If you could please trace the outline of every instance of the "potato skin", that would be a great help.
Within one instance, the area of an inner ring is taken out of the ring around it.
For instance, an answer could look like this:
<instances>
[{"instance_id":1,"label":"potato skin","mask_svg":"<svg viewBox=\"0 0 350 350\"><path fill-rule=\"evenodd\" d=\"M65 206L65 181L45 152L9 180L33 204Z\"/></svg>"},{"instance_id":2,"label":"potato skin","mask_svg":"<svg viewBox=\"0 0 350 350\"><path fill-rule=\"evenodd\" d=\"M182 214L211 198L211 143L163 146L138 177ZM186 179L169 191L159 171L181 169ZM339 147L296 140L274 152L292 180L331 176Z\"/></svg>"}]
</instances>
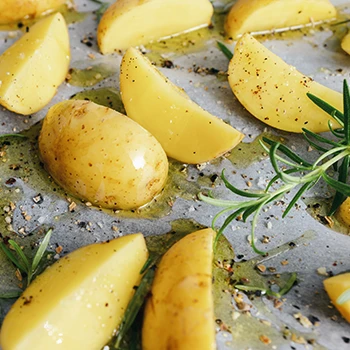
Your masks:
<instances>
[{"instance_id":1,"label":"potato skin","mask_svg":"<svg viewBox=\"0 0 350 350\"><path fill-rule=\"evenodd\" d=\"M126 49L130 47L148 43L168 36L177 34L210 24L213 13L213 6L209 0L117 0L107 10L102 17L97 30L97 39L100 50L104 55L119 50ZM137 26L133 25L137 22Z\"/></svg>"},{"instance_id":2,"label":"potato skin","mask_svg":"<svg viewBox=\"0 0 350 350\"><path fill-rule=\"evenodd\" d=\"M107 208L128 209L137 208L151 201L163 188L167 177L168 163L165 153L156 139L148 132L132 120L115 111L88 101L63 101L51 107L44 121L39 140L39 150L46 169L59 184L70 193L95 205Z\"/></svg>"},{"instance_id":3,"label":"potato skin","mask_svg":"<svg viewBox=\"0 0 350 350\"><path fill-rule=\"evenodd\" d=\"M349 197L341 204L336 213L336 218L349 228L350 228L350 197Z\"/></svg>"},{"instance_id":4,"label":"potato skin","mask_svg":"<svg viewBox=\"0 0 350 350\"><path fill-rule=\"evenodd\" d=\"M67 0L1 0L0 5L0 24L9 24L24 19L31 18L35 18L45 12L56 9L67 2Z\"/></svg>"},{"instance_id":5,"label":"potato skin","mask_svg":"<svg viewBox=\"0 0 350 350\"><path fill-rule=\"evenodd\" d=\"M341 111L343 110L343 98L342 94L318 83L295 69L284 61L249 34L244 34L237 42L233 57L230 62L228 70L228 81L233 92L242 105L255 117L261 121L275 128L289 132L302 133L304 127L316 133L329 131L328 121L331 120L333 128L340 128L339 124L325 112L318 107L307 97L307 93L311 93Z\"/></svg>"},{"instance_id":6,"label":"potato skin","mask_svg":"<svg viewBox=\"0 0 350 350\"><path fill-rule=\"evenodd\" d=\"M96 243L82 247L63 257L48 268L34 280L12 307L4 320L1 331L0 342L3 350L55 350L102 349L112 336L113 332L120 323L126 308L135 291L134 286L140 283L141 276L140 271L149 256L143 235L139 233L128 235L102 243Z\"/></svg>"},{"instance_id":7,"label":"potato skin","mask_svg":"<svg viewBox=\"0 0 350 350\"><path fill-rule=\"evenodd\" d=\"M236 39L242 34L247 33L271 30L306 24L336 17L336 9L329 0L237 0L232 7L226 19L225 26L226 35L231 39Z\"/></svg>"},{"instance_id":8,"label":"potato skin","mask_svg":"<svg viewBox=\"0 0 350 350\"><path fill-rule=\"evenodd\" d=\"M342 40L341 45L342 49L348 54L350 55L350 30L344 37Z\"/></svg>"},{"instance_id":9,"label":"potato skin","mask_svg":"<svg viewBox=\"0 0 350 350\"><path fill-rule=\"evenodd\" d=\"M216 233L211 229L204 229L192 233L186 236L172 246L163 257L157 269L151 291L151 295L146 304L142 335L142 350L192 350L196 349L205 350L216 350L215 337L214 306L212 292L212 276L213 242Z\"/></svg>"},{"instance_id":10,"label":"potato skin","mask_svg":"<svg viewBox=\"0 0 350 350\"><path fill-rule=\"evenodd\" d=\"M141 125L156 137L169 157L184 163L195 164L207 162L224 154L239 144L244 137L242 133L211 114L192 101L186 93L174 84L157 69L151 63L140 51L134 48L129 48L126 52L121 63L120 86L123 103L129 117Z\"/></svg>"}]
</instances>

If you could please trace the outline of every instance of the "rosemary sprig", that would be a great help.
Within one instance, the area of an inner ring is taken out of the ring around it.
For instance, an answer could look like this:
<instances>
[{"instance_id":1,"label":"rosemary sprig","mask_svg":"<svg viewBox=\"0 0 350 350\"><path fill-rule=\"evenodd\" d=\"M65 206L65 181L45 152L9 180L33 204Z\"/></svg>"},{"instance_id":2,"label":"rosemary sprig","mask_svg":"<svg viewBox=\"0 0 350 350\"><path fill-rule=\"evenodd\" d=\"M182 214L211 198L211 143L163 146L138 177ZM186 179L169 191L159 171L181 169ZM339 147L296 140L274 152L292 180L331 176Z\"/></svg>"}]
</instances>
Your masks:
<instances>
[{"instance_id":1,"label":"rosemary sprig","mask_svg":"<svg viewBox=\"0 0 350 350\"><path fill-rule=\"evenodd\" d=\"M114 348L118 350L121 345L126 333L127 333L134 322L138 314L144 303L147 296L150 292L155 273L154 269L149 269L145 274L142 279L140 284L137 289L126 311L121 324L119 327L118 332L115 339Z\"/></svg>"},{"instance_id":2,"label":"rosemary sprig","mask_svg":"<svg viewBox=\"0 0 350 350\"><path fill-rule=\"evenodd\" d=\"M303 128L303 135L310 145L324 153L313 163L307 162L289 148L275 141L263 138L261 145L269 155L271 163L276 173L263 192L242 191L230 184L223 170L221 177L226 187L232 192L241 197L251 197L247 200L222 200L213 198L200 193L199 199L209 204L223 208L214 218L212 222L213 230L218 217L229 214L218 231L217 239L231 222L240 216L245 222L252 214L251 235L251 244L254 251L259 254L264 255L255 245L255 229L260 212L267 204L277 200L294 190L296 192L283 214L283 218L287 215L303 194L314 186L321 180L325 182L336 191L331 208L331 215L335 212L347 196L350 196L350 186L347 182L350 160L350 92L346 80L344 80L343 89L344 114L322 100L310 94L307 95L315 104L337 121L341 125L341 129L334 131L339 140L335 141L316 134L309 130ZM328 175L328 170L332 167L339 170L337 180ZM272 186L277 186L276 190L270 190ZM279 163L284 163L284 168L280 167ZM337 163L341 163L340 168Z\"/></svg>"},{"instance_id":3,"label":"rosemary sprig","mask_svg":"<svg viewBox=\"0 0 350 350\"><path fill-rule=\"evenodd\" d=\"M276 298L280 298L289 292L297 280L297 273L293 272L291 276L284 286L278 291L280 292L275 292L270 289L260 288L262 287L250 286L236 284L234 287L239 290L247 292L255 292L259 291L263 294L269 296L271 296Z\"/></svg>"},{"instance_id":4,"label":"rosemary sprig","mask_svg":"<svg viewBox=\"0 0 350 350\"><path fill-rule=\"evenodd\" d=\"M147 296L150 292L155 274L155 268L164 254L169 250L171 246L188 233L177 232L177 234L172 236L165 242L158 246L156 250L154 250L149 247L150 255L140 272L143 276L139 285L133 297L129 303L125 312L121 323L115 336L110 343L110 347L116 350L121 349L124 341L134 322L143 306Z\"/></svg>"},{"instance_id":5,"label":"rosemary sprig","mask_svg":"<svg viewBox=\"0 0 350 350\"><path fill-rule=\"evenodd\" d=\"M5 244L4 241L0 242L0 248L11 262L18 268L20 272L25 274L27 276L26 283L27 288L37 273L39 265L49 244L50 239L52 234L52 229L49 229L45 235L34 257L31 262L29 258L25 254L20 246L13 240L8 240L8 245ZM9 246L12 248L11 250Z\"/></svg>"}]
</instances>

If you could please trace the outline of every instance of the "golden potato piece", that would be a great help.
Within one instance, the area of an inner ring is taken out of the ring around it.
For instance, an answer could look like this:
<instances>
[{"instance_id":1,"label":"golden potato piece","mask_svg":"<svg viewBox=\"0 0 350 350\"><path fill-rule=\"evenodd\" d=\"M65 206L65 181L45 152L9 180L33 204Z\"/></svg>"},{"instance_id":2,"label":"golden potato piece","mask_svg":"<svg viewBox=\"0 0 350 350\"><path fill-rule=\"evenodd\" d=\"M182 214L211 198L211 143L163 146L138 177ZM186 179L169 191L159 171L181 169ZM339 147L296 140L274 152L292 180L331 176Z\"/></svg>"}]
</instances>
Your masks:
<instances>
[{"instance_id":1,"label":"golden potato piece","mask_svg":"<svg viewBox=\"0 0 350 350\"><path fill-rule=\"evenodd\" d=\"M134 293L134 287L139 284L141 277L140 272L148 256L146 245L142 234L134 234L103 243L92 244L78 249L62 258L38 276L15 303L5 318L1 331L0 341L3 350L47 350L62 349L66 350L89 349L101 349L111 338L114 330L120 324L126 308Z\"/></svg>"},{"instance_id":2,"label":"golden potato piece","mask_svg":"<svg viewBox=\"0 0 350 350\"><path fill-rule=\"evenodd\" d=\"M336 9L329 0L237 0L232 7L226 19L225 26L226 35L231 39L236 39L241 35L245 33L257 32L308 24L322 20L330 19L336 17Z\"/></svg>"},{"instance_id":3,"label":"golden potato piece","mask_svg":"<svg viewBox=\"0 0 350 350\"><path fill-rule=\"evenodd\" d=\"M152 65L148 59L137 49L129 48L122 59L120 82L122 99L128 116L144 127L156 137L169 157L185 163L203 163L222 155L232 149L243 139L244 135L218 118L209 113L190 100L186 93L172 83Z\"/></svg>"},{"instance_id":4,"label":"golden potato piece","mask_svg":"<svg viewBox=\"0 0 350 350\"><path fill-rule=\"evenodd\" d=\"M0 0L0 24L9 24L24 19L28 19L35 18L39 16L44 13L52 11L65 4L68 0Z\"/></svg>"},{"instance_id":5,"label":"golden potato piece","mask_svg":"<svg viewBox=\"0 0 350 350\"><path fill-rule=\"evenodd\" d=\"M338 220L339 220L344 224L350 228L350 197L348 197L339 207L336 212L336 216Z\"/></svg>"},{"instance_id":6,"label":"golden potato piece","mask_svg":"<svg viewBox=\"0 0 350 350\"><path fill-rule=\"evenodd\" d=\"M337 303L338 298L345 292L350 289L350 273L346 273L328 278L324 281L324 287L331 300L333 304L347 321L350 323L350 300L342 304L341 305Z\"/></svg>"},{"instance_id":7,"label":"golden potato piece","mask_svg":"<svg viewBox=\"0 0 350 350\"><path fill-rule=\"evenodd\" d=\"M341 46L344 51L350 55L350 32L348 32L342 40L341 42Z\"/></svg>"},{"instance_id":8,"label":"golden potato piece","mask_svg":"<svg viewBox=\"0 0 350 350\"><path fill-rule=\"evenodd\" d=\"M65 20L61 14L57 13L41 20L35 24L30 28L29 32L24 35L0 56L0 104L10 110L20 114L26 115L34 113L38 111L48 104L55 94L58 87L65 79L69 67L70 59L69 36Z\"/></svg>"},{"instance_id":9,"label":"golden potato piece","mask_svg":"<svg viewBox=\"0 0 350 350\"><path fill-rule=\"evenodd\" d=\"M306 96L308 92L322 99L339 110L343 111L343 101L342 94L328 88L314 81L301 73L266 48L249 34L245 34L237 42L232 60L230 62L228 71L230 87L239 101L254 117L271 126L281 130L300 133L304 127L316 133L329 131L328 120L332 120L333 128L340 127L328 114L320 109Z\"/></svg>"},{"instance_id":10,"label":"golden potato piece","mask_svg":"<svg viewBox=\"0 0 350 350\"><path fill-rule=\"evenodd\" d=\"M142 349L147 350L192 350L196 349L211 350L216 348L215 337L214 306L212 292L212 268L214 231L210 229L204 229L190 234L179 241L163 256L156 273L150 297L146 304L142 335Z\"/></svg>"},{"instance_id":11,"label":"golden potato piece","mask_svg":"<svg viewBox=\"0 0 350 350\"><path fill-rule=\"evenodd\" d=\"M128 209L137 208L151 201L163 188L167 177L168 165L166 154L157 140L146 130L129 118L113 110L88 101L71 100L59 103L51 107L44 121L39 140L39 150L46 169L59 184L70 193L95 205L109 208Z\"/></svg>"},{"instance_id":12,"label":"golden potato piece","mask_svg":"<svg viewBox=\"0 0 350 350\"><path fill-rule=\"evenodd\" d=\"M97 32L97 37L99 48L103 54L110 53L117 50L126 49L130 47L148 43L152 41L198 28L210 24L213 11L213 6L209 0L145 0L141 1L137 0L118 0L108 8L101 19Z\"/></svg>"}]
</instances>

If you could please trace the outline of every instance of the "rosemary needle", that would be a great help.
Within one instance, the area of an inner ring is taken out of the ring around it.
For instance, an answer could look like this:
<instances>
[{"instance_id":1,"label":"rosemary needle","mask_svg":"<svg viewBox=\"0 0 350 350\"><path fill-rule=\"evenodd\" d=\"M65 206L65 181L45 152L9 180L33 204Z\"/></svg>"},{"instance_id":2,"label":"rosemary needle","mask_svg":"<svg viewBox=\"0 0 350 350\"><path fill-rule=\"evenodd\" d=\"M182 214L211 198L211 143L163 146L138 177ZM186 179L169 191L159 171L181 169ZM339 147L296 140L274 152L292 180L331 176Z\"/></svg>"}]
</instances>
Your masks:
<instances>
[{"instance_id":1,"label":"rosemary needle","mask_svg":"<svg viewBox=\"0 0 350 350\"><path fill-rule=\"evenodd\" d=\"M32 280L38 272L38 268L41 261L49 244L52 233L52 229L49 229L45 235L32 261L26 256L22 248L13 240L8 240L8 245L3 242L5 241L0 242L0 248L11 262L18 268L20 272L25 274L27 276L26 287L28 287ZM5 296L0 295L0 298L4 298ZM10 250L9 246L12 248Z\"/></svg>"},{"instance_id":2,"label":"rosemary needle","mask_svg":"<svg viewBox=\"0 0 350 350\"><path fill-rule=\"evenodd\" d=\"M225 215L226 219L218 231L216 241L229 224L239 216L245 221L253 215L251 230L251 244L254 251L259 254L264 255L255 245L255 229L260 212L267 204L279 199L291 191L297 191L282 215L287 216L302 195L322 180L336 191L331 208L330 215L335 212L350 193L350 187L347 183L350 160L350 91L346 80L344 80L343 87L344 114L314 95L308 94L309 98L321 109L327 113L341 125L341 129L333 130L330 123L330 131L338 140L334 141L303 128L304 139L314 148L322 153L316 161L312 163L305 160L289 148L275 141L265 138L260 142L265 151L269 154L271 164L276 174L271 180L263 192L243 191L230 184L223 170L221 177L227 189L241 197L250 198L243 200L223 200L212 198L200 192L199 199L209 204L223 208L214 218L212 224L213 229L218 218ZM330 168L336 169L339 174L336 180L327 173ZM274 190L270 190L272 186L278 187ZM279 163L283 163L282 169Z\"/></svg>"},{"instance_id":3,"label":"rosemary needle","mask_svg":"<svg viewBox=\"0 0 350 350\"><path fill-rule=\"evenodd\" d=\"M99 22L104 13L110 5L110 3L98 0L89 0L91 1L100 5L100 6L95 12L97 19L98 23Z\"/></svg>"}]
</instances>

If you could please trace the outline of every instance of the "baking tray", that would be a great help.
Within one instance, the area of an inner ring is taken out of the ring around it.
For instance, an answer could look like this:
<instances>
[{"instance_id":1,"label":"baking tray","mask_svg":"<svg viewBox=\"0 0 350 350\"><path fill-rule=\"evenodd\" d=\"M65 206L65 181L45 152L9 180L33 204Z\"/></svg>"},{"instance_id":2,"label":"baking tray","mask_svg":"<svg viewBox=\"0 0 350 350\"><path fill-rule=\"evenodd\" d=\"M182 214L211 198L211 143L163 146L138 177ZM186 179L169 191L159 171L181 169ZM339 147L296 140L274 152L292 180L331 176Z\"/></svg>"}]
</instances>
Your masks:
<instances>
[{"instance_id":1,"label":"baking tray","mask_svg":"<svg viewBox=\"0 0 350 350\"><path fill-rule=\"evenodd\" d=\"M225 77L228 61L216 46L216 40L222 40L222 15L217 14L214 20L214 29L203 29L196 33L182 36L142 48L166 76L185 90L192 99L205 109L226 121L245 134L244 144L237 146L230 156L199 166L189 166L173 163L166 199L149 209L134 212L108 211L88 207L56 186L42 168L37 154L36 139L40 127L37 123L43 118L50 106L83 90L104 88L119 89L119 66L122 56L118 54L102 56L96 44L96 14L97 4L89 0L76 0L76 12L67 13L71 43L71 69L98 66L106 75L105 79L89 87L74 86L70 80L60 86L56 95L49 105L39 112L27 117L17 115L4 109L0 110L0 134L26 132L30 139L24 143L16 139L6 140L6 154L0 161L1 202L0 232L5 235L16 235L22 244L29 249L38 242L40 228L55 227L51 242L51 259L55 260L80 246L135 232L141 232L146 236L163 234L174 229L192 227L193 222L209 227L217 209L196 199L196 194L202 189L213 189L216 197L231 198L218 176L224 167L230 181L240 188L247 188L247 183L260 190L272 176L273 170L268 159L256 141L262 134L274 135L305 157L317 157L317 151L311 152L302 136L275 130L258 121L243 108L233 95ZM282 301L282 306L267 298L244 299L250 306L250 312L240 312L231 297L221 304L221 310L230 310L223 316L235 319L230 333L218 319L218 349L325 349L336 350L349 349L350 328L331 304L321 284L325 276L316 272L321 270L330 275L350 270L350 239L343 228L343 234L334 231L315 218L323 213L306 210L316 208L330 197L329 189L321 184L299 202L297 208L282 220L283 203L272 205L262 214L256 230L260 249L271 252L266 266L274 267L279 274L298 272L298 283ZM348 26L336 27L325 25L288 34L267 35L260 38L267 47L308 76L333 89L341 91L343 78L349 78L350 58L340 48L340 39ZM235 264L250 264L252 269L258 258L249 245L250 222L235 221L224 233L235 250ZM10 264L0 255L0 293L15 290L19 283ZM0 53L10 46L22 33L18 27L0 31ZM332 0L345 19L349 11L348 2L343 0ZM1 318L5 315L11 301L0 300ZM213 1L218 13L224 10L229 1ZM312 321L311 325L301 322L301 315ZM270 338L270 343L261 342L261 334ZM77 204L73 211L68 209L72 201ZM11 209L10 202L16 204ZM233 50L234 43L228 46Z\"/></svg>"}]
</instances>

